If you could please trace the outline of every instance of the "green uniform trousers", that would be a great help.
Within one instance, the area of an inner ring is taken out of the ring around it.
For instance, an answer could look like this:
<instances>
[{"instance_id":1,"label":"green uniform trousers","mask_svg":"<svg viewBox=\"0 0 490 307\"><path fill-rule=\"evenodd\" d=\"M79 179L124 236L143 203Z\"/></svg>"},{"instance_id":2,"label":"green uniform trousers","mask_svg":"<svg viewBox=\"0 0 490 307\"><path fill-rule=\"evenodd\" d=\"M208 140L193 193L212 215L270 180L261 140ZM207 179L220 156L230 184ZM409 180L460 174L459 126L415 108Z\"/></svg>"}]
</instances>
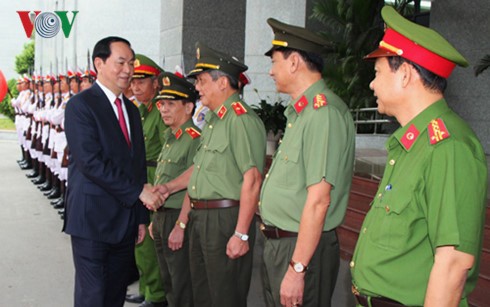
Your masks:
<instances>
[{"instance_id":1,"label":"green uniform trousers","mask_svg":"<svg viewBox=\"0 0 490 307\"><path fill-rule=\"evenodd\" d=\"M182 248L176 251L172 251L168 246L168 238L174 227L180 213L180 209L166 209L153 214L153 229L154 241L161 274L163 282L163 287L169 307L190 307L194 306L193 301L192 289L189 264L189 252L188 227L185 231L184 240Z\"/></svg>"},{"instance_id":2,"label":"green uniform trousers","mask_svg":"<svg viewBox=\"0 0 490 307\"><path fill-rule=\"evenodd\" d=\"M340 259L339 244L335 230L323 232L316 250L308 266L305 277L305 284L303 302L302 307L316 307L318 306L327 307L331 306L331 298L333 294L339 269ZM281 307L280 298L280 287L287 270L296 245L297 238L292 238L270 239L265 239L263 259L263 281L266 303L268 307Z\"/></svg>"},{"instance_id":3,"label":"green uniform trousers","mask_svg":"<svg viewBox=\"0 0 490 307\"><path fill-rule=\"evenodd\" d=\"M140 244L136 245L135 252L136 264L140 274L139 283L139 291L140 295L144 295L146 301L155 302L161 302L165 301L165 293L163 289L163 284L159 269L157 257L154 243L147 230L144 241Z\"/></svg>"},{"instance_id":4,"label":"green uniform trousers","mask_svg":"<svg viewBox=\"0 0 490 307\"><path fill-rule=\"evenodd\" d=\"M250 250L242 257L232 260L226 254L226 247L229 240L234 234L238 217L239 207L221 209L193 209L190 213L190 265L195 307L221 307L225 306L236 307L242 307L247 306L247 297L250 285L252 271L253 249L255 238L255 219L253 219L248 233Z\"/></svg>"}]
</instances>

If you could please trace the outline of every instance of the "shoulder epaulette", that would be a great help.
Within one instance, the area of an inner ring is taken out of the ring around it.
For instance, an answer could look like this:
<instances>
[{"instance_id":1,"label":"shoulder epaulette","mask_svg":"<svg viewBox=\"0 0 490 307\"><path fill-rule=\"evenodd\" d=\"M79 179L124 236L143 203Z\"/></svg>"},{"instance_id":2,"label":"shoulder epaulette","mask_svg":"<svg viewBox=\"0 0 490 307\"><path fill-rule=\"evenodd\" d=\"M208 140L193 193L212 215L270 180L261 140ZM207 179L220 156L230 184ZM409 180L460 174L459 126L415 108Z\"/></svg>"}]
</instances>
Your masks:
<instances>
[{"instance_id":1,"label":"shoulder epaulette","mask_svg":"<svg viewBox=\"0 0 490 307\"><path fill-rule=\"evenodd\" d=\"M450 134L441 118L431 120L428 126L428 129L430 144L434 145L450 136Z\"/></svg>"},{"instance_id":2,"label":"shoulder epaulette","mask_svg":"<svg viewBox=\"0 0 490 307\"><path fill-rule=\"evenodd\" d=\"M236 114L239 116L243 114L247 113L247 111L243 105L241 103L237 101L238 102L233 102L231 105Z\"/></svg>"},{"instance_id":3,"label":"shoulder epaulette","mask_svg":"<svg viewBox=\"0 0 490 307\"><path fill-rule=\"evenodd\" d=\"M314 109L318 109L319 108L327 105L328 103L328 102L325 95L323 94L317 94L314 98L314 102L313 107Z\"/></svg>"},{"instance_id":4,"label":"shoulder epaulette","mask_svg":"<svg viewBox=\"0 0 490 307\"><path fill-rule=\"evenodd\" d=\"M192 139L194 139L200 137L201 133L199 131L192 127L189 127L184 130L189 134Z\"/></svg>"}]
</instances>

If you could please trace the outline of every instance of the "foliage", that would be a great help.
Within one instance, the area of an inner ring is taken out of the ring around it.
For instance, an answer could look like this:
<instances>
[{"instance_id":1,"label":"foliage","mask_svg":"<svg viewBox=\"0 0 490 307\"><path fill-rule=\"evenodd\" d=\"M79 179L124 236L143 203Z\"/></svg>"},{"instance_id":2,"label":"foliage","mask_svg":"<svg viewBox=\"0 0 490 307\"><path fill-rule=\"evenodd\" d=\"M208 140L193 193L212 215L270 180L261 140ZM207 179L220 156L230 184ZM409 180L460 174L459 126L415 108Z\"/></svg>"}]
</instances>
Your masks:
<instances>
[{"instance_id":1,"label":"foliage","mask_svg":"<svg viewBox=\"0 0 490 307\"><path fill-rule=\"evenodd\" d=\"M385 0L318 0L313 7L313 12L310 18L315 19L322 23L324 27L320 34L333 44L333 50L326 54L325 61L324 78L327 84L336 94L340 96L349 107L353 109L375 106L375 99L369 85L374 76L373 63L364 61L363 57L377 48L379 42L383 35L383 23L380 13L381 9L385 4ZM413 0L395 0L392 5L403 15L413 14Z\"/></svg>"},{"instance_id":2,"label":"foliage","mask_svg":"<svg viewBox=\"0 0 490 307\"><path fill-rule=\"evenodd\" d=\"M280 98L273 103L268 103L266 99L262 99L259 95L260 101L258 104L252 106L253 109L261 119L263 121L266 131L272 131L275 135L279 132L284 130L287 120L284 114L285 108L287 108L283 105L283 101ZM258 94L257 88L253 90Z\"/></svg>"},{"instance_id":3,"label":"foliage","mask_svg":"<svg viewBox=\"0 0 490 307\"><path fill-rule=\"evenodd\" d=\"M16 56L15 61L15 69L19 74L30 73L33 71L34 63L35 52L35 48L34 41L32 40L28 43L24 44L24 48L22 52L18 55Z\"/></svg>"},{"instance_id":4,"label":"foliage","mask_svg":"<svg viewBox=\"0 0 490 307\"><path fill-rule=\"evenodd\" d=\"M15 112L11 104L11 101L12 97L8 93L7 95L4 99L0 104L0 112L12 120L14 120L15 116ZM16 80L11 78L8 82L9 91L13 97L17 97L18 96L18 92L16 86Z\"/></svg>"},{"instance_id":5,"label":"foliage","mask_svg":"<svg viewBox=\"0 0 490 307\"><path fill-rule=\"evenodd\" d=\"M490 54L486 54L482 59L481 58L477 65L475 65L474 70L475 76L477 76L484 72L484 71L490 67Z\"/></svg>"}]
</instances>

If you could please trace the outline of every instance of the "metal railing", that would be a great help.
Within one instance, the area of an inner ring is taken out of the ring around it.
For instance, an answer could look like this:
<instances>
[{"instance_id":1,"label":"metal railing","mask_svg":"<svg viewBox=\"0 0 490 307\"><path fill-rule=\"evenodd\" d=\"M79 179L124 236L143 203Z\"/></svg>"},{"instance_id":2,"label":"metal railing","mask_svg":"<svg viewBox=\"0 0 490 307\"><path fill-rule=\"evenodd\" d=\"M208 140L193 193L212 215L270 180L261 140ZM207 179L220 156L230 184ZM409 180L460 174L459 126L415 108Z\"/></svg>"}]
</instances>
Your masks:
<instances>
[{"instance_id":1,"label":"metal railing","mask_svg":"<svg viewBox=\"0 0 490 307\"><path fill-rule=\"evenodd\" d=\"M373 134L377 134L380 125L394 122L390 119L385 117L377 112L377 108L372 107L370 108L363 108L355 109L351 110L352 115L353 115L356 132L359 132L359 125L374 125Z\"/></svg>"}]
</instances>

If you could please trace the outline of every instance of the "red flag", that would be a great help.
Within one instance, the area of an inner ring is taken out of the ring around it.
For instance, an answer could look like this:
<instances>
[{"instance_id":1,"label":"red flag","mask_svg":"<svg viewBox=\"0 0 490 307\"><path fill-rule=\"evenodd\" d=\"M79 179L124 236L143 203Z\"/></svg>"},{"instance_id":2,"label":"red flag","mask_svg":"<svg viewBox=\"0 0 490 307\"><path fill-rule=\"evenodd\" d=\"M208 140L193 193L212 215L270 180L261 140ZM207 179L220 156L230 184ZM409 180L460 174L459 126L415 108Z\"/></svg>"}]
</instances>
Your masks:
<instances>
[{"instance_id":1,"label":"red flag","mask_svg":"<svg viewBox=\"0 0 490 307\"><path fill-rule=\"evenodd\" d=\"M8 91L8 85L4 75L2 71L0 69L0 104L4 99Z\"/></svg>"}]
</instances>

